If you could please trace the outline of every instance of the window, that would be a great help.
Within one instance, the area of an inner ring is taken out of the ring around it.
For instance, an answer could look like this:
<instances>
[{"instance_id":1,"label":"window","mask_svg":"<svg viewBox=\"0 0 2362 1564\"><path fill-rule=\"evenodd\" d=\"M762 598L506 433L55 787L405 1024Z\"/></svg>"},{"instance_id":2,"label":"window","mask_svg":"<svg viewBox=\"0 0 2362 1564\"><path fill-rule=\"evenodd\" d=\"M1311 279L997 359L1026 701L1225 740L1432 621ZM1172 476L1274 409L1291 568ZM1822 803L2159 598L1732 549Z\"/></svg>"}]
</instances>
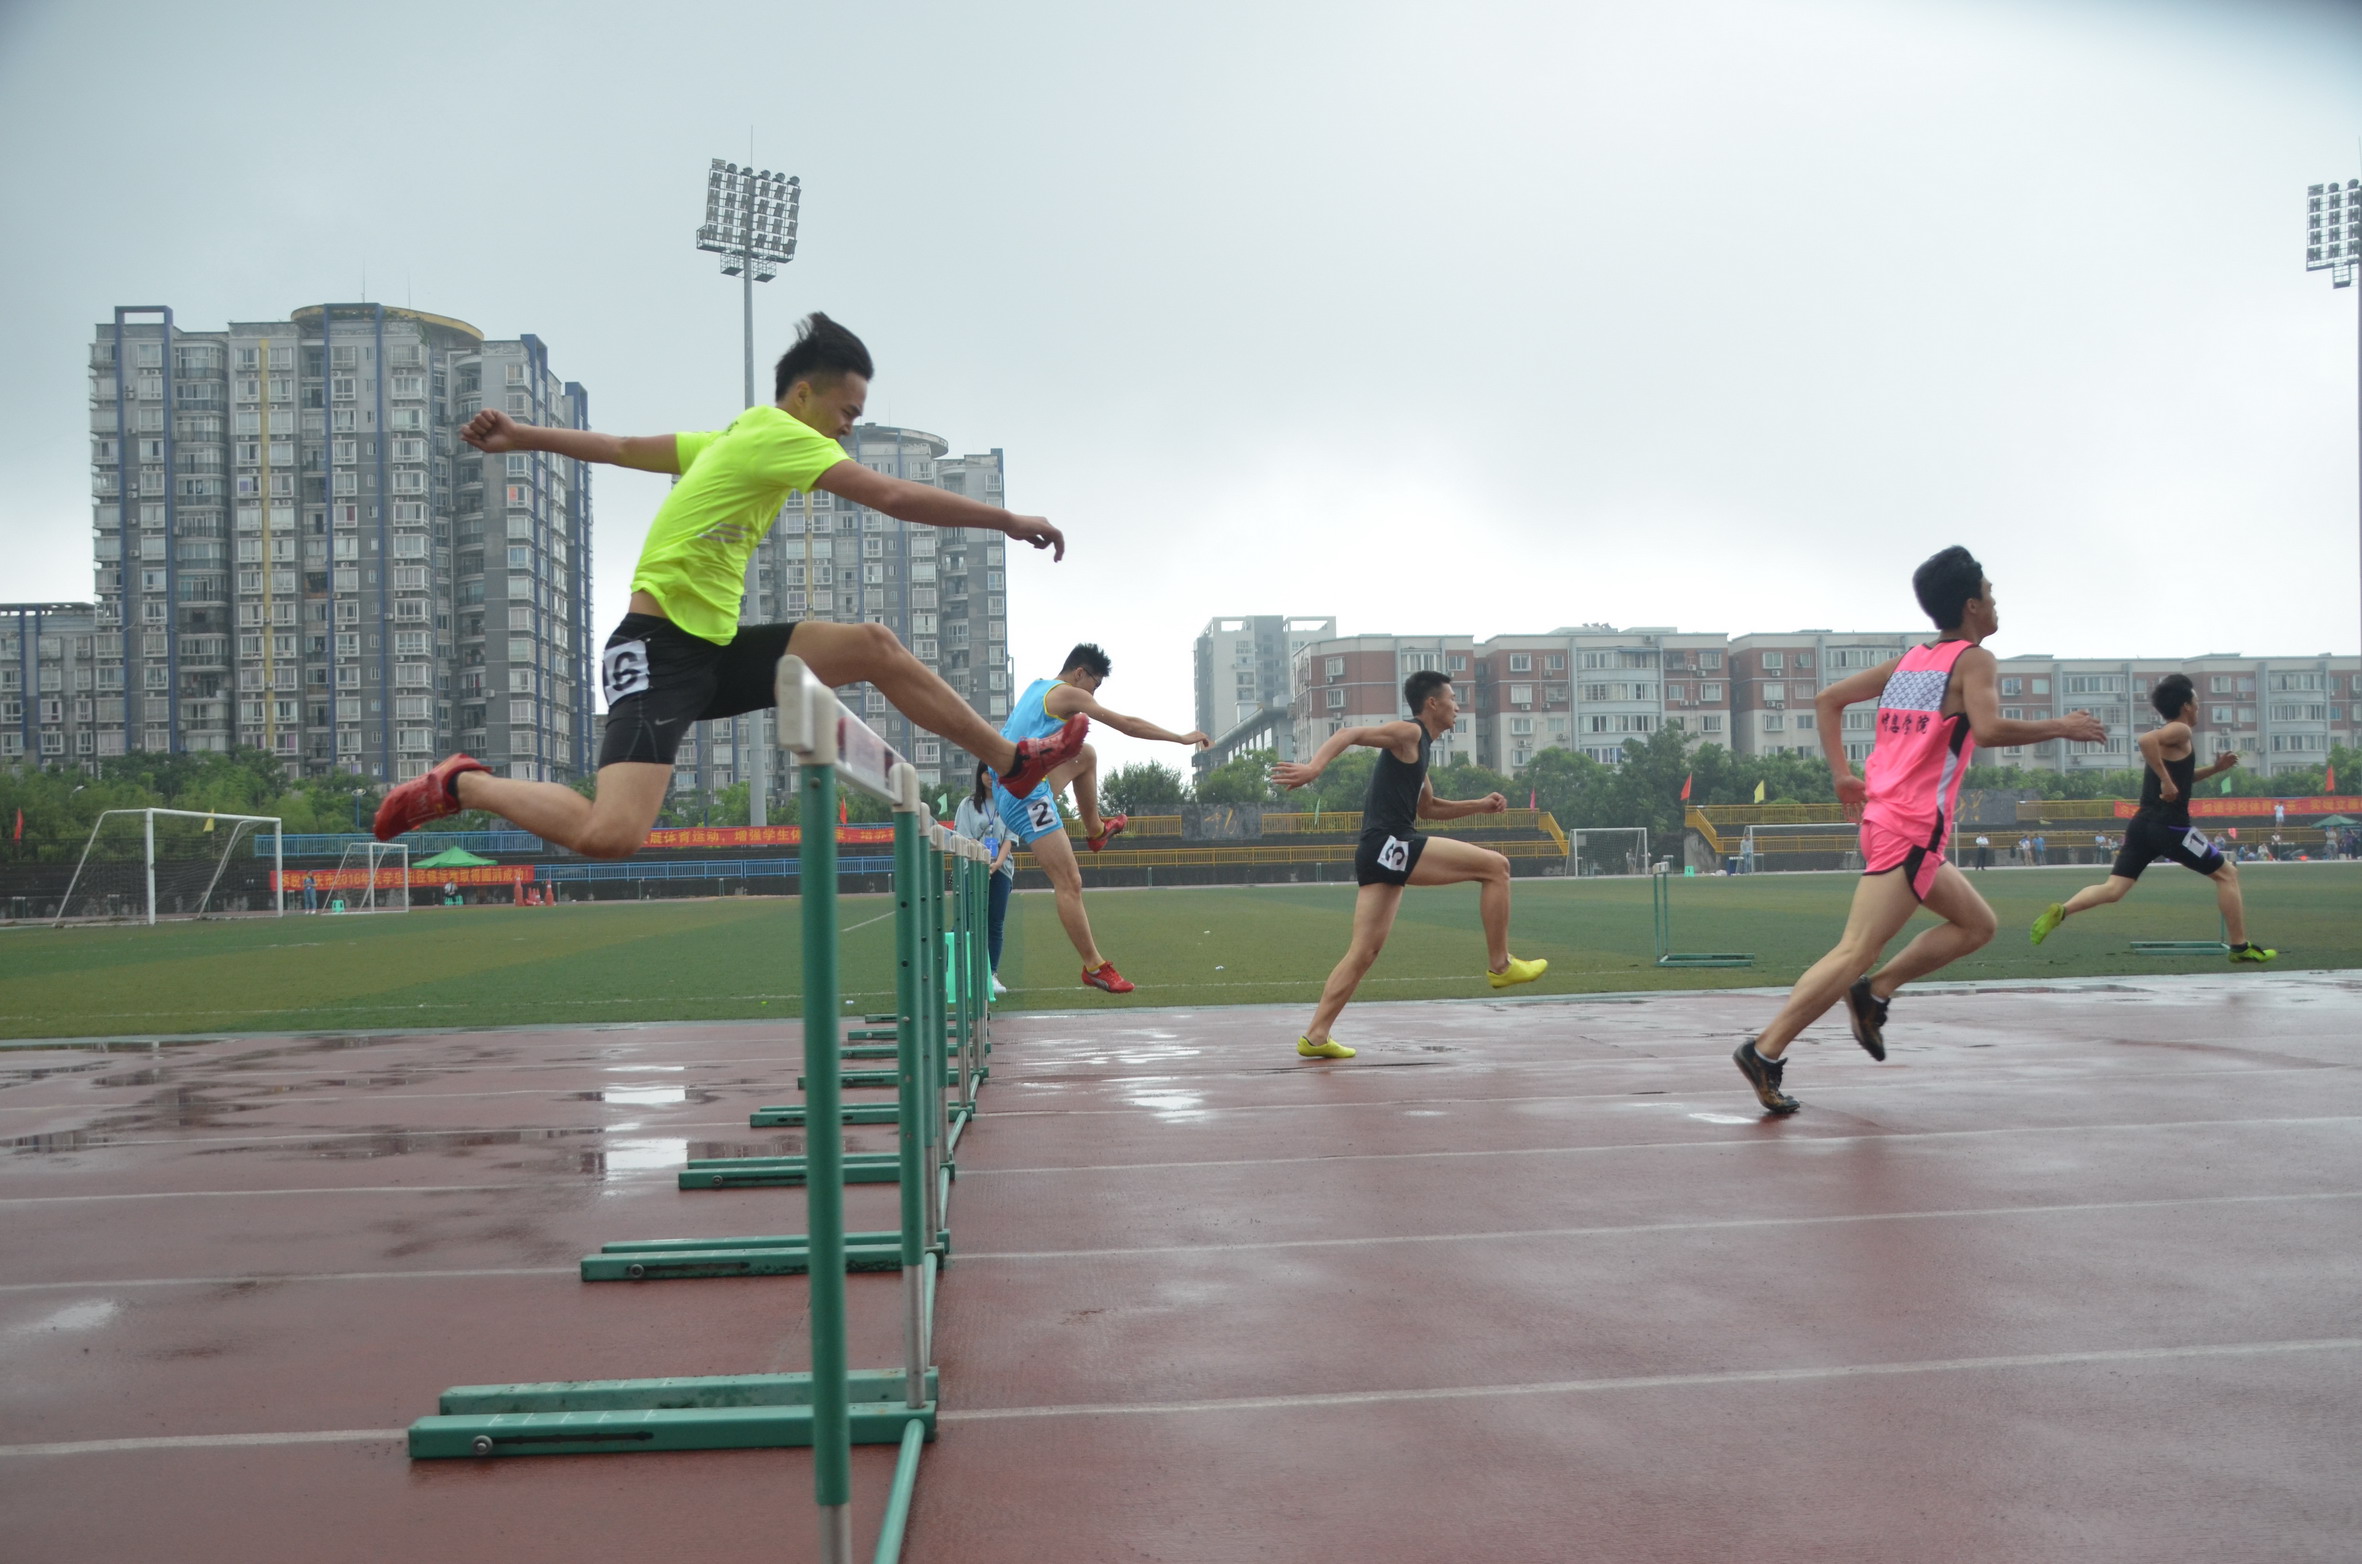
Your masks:
<instances>
[{"instance_id":1,"label":"window","mask_svg":"<svg viewBox=\"0 0 2362 1564\"><path fill-rule=\"evenodd\" d=\"M1793 719L1793 727L1799 731L1812 731L1815 727L1815 718L1813 714L1807 713L1797 713Z\"/></svg>"},{"instance_id":2,"label":"window","mask_svg":"<svg viewBox=\"0 0 2362 1564\"><path fill-rule=\"evenodd\" d=\"M1332 711L1340 711L1345 707L1346 691L1342 688L1331 688L1326 691L1327 701L1327 708Z\"/></svg>"},{"instance_id":3,"label":"window","mask_svg":"<svg viewBox=\"0 0 2362 1564\"><path fill-rule=\"evenodd\" d=\"M1566 667L1566 658L1564 653L1554 653L1546 655L1545 664L1546 670L1554 672L1564 671Z\"/></svg>"},{"instance_id":4,"label":"window","mask_svg":"<svg viewBox=\"0 0 2362 1564\"><path fill-rule=\"evenodd\" d=\"M1710 682L1700 685L1700 700L1709 703L1721 701L1724 697L1723 684Z\"/></svg>"},{"instance_id":5,"label":"window","mask_svg":"<svg viewBox=\"0 0 2362 1564\"><path fill-rule=\"evenodd\" d=\"M1766 651L1761 656L1761 668L1768 673L1785 671L1785 654L1777 651Z\"/></svg>"},{"instance_id":6,"label":"window","mask_svg":"<svg viewBox=\"0 0 2362 1564\"><path fill-rule=\"evenodd\" d=\"M1523 673L1532 671L1532 657L1530 653L1511 653L1509 659L1509 671L1513 673Z\"/></svg>"},{"instance_id":7,"label":"window","mask_svg":"<svg viewBox=\"0 0 2362 1564\"><path fill-rule=\"evenodd\" d=\"M1446 664L1446 671L1457 674L1466 672L1468 667L1468 658L1462 654L1455 653L1448 656Z\"/></svg>"},{"instance_id":8,"label":"window","mask_svg":"<svg viewBox=\"0 0 2362 1564\"><path fill-rule=\"evenodd\" d=\"M1513 684L1508 687L1510 703L1514 705L1527 706L1532 704L1534 696L1534 686L1530 684Z\"/></svg>"},{"instance_id":9,"label":"window","mask_svg":"<svg viewBox=\"0 0 2362 1564\"><path fill-rule=\"evenodd\" d=\"M1534 720L1530 717L1511 717L1508 723L1509 732L1513 735L1531 735L1534 731Z\"/></svg>"},{"instance_id":10,"label":"window","mask_svg":"<svg viewBox=\"0 0 2362 1564\"><path fill-rule=\"evenodd\" d=\"M1786 698L1785 685L1780 683L1766 683L1761 688L1761 697L1766 703L1784 705Z\"/></svg>"},{"instance_id":11,"label":"window","mask_svg":"<svg viewBox=\"0 0 2362 1564\"><path fill-rule=\"evenodd\" d=\"M2290 673L2275 673L2270 676L2270 689L2272 693L2319 692L2324 689L2324 678L2320 672L2294 672Z\"/></svg>"},{"instance_id":12,"label":"window","mask_svg":"<svg viewBox=\"0 0 2362 1564\"><path fill-rule=\"evenodd\" d=\"M2126 688L2124 676L2118 675L2069 675L2064 678L2064 694L2071 695L2122 694Z\"/></svg>"},{"instance_id":13,"label":"window","mask_svg":"<svg viewBox=\"0 0 2362 1564\"><path fill-rule=\"evenodd\" d=\"M1685 702L1688 698L1688 688L1685 684L1674 682L1667 684L1665 697L1668 702Z\"/></svg>"},{"instance_id":14,"label":"window","mask_svg":"<svg viewBox=\"0 0 2362 1564\"><path fill-rule=\"evenodd\" d=\"M1325 676L1331 679L1343 678L1345 670L1345 659L1341 657L1327 657L1325 661Z\"/></svg>"},{"instance_id":15,"label":"window","mask_svg":"<svg viewBox=\"0 0 2362 1564\"><path fill-rule=\"evenodd\" d=\"M1699 655L1699 667L1706 671L1719 671L1723 665L1723 654L1715 651L1708 651Z\"/></svg>"},{"instance_id":16,"label":"window","mask_svg":"<svg viewBox=\"0 0 2362 1564\"><path fill-rule=\"evenodd\" d=\"M2023 693L2023 679L2012 676L2002 678L1999 682L2001 695L2005 697L2017 697Z\"/></svg>"},{"instance_id":17,"label":"window","mask_svg":"<svg viewBox=\"0 0 2362 1564\"><path fill-rule=\"evenodd\" d=\"M1785 730L1786 721L1784 715L1774 712L1763 714L1761 728L1765 732L1779 732Z\"/></svg>"}]
</instances>

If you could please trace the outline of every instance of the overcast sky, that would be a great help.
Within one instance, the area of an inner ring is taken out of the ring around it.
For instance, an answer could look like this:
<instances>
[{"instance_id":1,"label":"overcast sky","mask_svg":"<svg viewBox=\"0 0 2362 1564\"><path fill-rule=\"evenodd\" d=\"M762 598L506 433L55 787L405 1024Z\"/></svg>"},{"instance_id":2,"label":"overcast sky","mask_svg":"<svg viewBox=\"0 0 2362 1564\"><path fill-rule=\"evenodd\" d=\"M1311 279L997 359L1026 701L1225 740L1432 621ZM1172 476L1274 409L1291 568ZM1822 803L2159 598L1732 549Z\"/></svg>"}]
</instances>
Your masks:
<instances>
[{"instance_id":1,"label":"overcast sky","mask_svg":"<svg viewBox=\"0 0 2362 1564\"><path fill-rule=\"evenodd\" d=\"M540 333L602 428L629 433L720 425L739 403L739 288L691 245L711 155L797 172L805 186L800 257L757 297L766 360L803 310L824 308L866 336L879 364L871 415L1007 454L1010 501L1067 529L1069 558L1013 561L1010 620L1021 682L1087 636L1116 658L1108 700L1180 728L1191 717L1190 639L1215 614L1336 614L1346 632L1501 633L1593 621L1729 631L1913 627L1908 570L1936 546L1965 541L1988 563L2005 616L1996 651L2077 655L2306 654L2357 649L2356 295L2302 269L2304 186L2362 174L2362 5L2090 0L1658 0L1654 3L777 4L703 13L636 6L0 3L0 545L0 600L91 595L85 345L116 304L169 303L192 329L362 297L461 317L494 336ZM661 479L600 471L595 620L614 618Z\"/></svg>"}]
</instances>

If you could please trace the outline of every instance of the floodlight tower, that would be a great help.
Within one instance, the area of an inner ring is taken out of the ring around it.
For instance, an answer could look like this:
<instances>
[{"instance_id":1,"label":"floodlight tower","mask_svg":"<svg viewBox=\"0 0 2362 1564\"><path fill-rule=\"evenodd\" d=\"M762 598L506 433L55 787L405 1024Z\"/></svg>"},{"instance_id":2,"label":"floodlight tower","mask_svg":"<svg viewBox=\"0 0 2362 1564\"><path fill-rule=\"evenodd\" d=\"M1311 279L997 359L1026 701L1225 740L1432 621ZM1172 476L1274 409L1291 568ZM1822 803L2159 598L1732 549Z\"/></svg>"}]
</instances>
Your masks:
<instances>
[{"instance_id":1,"label":"floodlight tower","mask_svg":"<svg viewBox=\"0 0 2362 1564\"><path fill-rule=\"evenodd\" d=\"M2357 265L2362 263L2362 179L2349 179L2341 185L2334 181L2308 187L2307 271L2329 270L2334 288L2345 289L2353 284ZM2362 472L2362 307L2357 310L2357 469Z\"/></svg>"},{"instance_id":2,"label":"floodlight tower","mask_svg":"<svg viewBox=\"0 0 2362 1564\"><path fill-rule=\"evenodd\" d=\"M753 285L773 280L795 254L800 204L800 177L745 167L717 158L710 161L705 218L696 235L697 249L719 254L721 274L743 279L744 381L742 407L752 407L757 399L753 314ZM749 719L755 742L737 747L748 769L750 825L767 823L771 745L766 714L758 711ZM710 800L705 744L699 746L701 780Z\"/></svg>"}]
</instances>

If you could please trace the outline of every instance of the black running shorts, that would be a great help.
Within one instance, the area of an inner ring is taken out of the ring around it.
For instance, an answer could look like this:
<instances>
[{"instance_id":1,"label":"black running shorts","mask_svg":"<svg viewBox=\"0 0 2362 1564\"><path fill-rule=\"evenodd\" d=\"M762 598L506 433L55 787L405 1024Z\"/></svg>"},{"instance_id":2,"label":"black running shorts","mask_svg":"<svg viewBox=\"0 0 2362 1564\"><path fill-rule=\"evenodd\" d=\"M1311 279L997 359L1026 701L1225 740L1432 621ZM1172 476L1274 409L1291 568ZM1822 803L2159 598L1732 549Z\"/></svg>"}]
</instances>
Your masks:
<instances>
[{"instance_id":1,"label":"black running shorts","mask_svg":"<svg viewBox=\"0 0 2362 1564\"><path fill-rule=\"evenodd\" d=\"M629 612L606 642L600 676L608 710L598 764L602 767L620 762L672 763L691 722L726 718L773 705L776 665L788 647L796 623L742 625L726 646L690 634L663 617Z\"/></svg>"},{"instance_id":2,"label":"black running shorts","mask_svg":"<svg viewBox=\"0 0 2362 1564\"><path fill-rule=\"evenodd\" d=\"M1429 838L1412 831L1405 837L1397 837L1383 830L1364 832L1358 844L1355 861L1356 880L1359 885L1405 885L1420 859Z\"/></svg>"},{"instance_id":3,"label":"black running shorts","mask_svg":"<svg viewBox=\"0 0 2362 1564\"><path fill-rule=\"evenodd\" d=\"M2193 826L2170 824L2137 814L2126 831L2124 842L2111 869L2111 875L2137 880L2149 863L2165 858L2194 871L2211 876L2223 867L2225 860L2220 850Z\"/></svg>"}]
</instances>

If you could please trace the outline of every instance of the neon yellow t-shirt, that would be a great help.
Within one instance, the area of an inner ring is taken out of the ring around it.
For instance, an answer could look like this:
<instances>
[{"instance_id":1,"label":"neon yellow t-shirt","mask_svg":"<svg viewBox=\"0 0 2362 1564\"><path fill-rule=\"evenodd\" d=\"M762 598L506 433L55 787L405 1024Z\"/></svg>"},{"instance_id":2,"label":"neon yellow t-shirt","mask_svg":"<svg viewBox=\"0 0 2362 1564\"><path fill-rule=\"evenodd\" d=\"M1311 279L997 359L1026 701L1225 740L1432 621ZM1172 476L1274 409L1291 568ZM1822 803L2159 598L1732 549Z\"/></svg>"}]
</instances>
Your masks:
<instances>
[{"instance_id":1,"label":"neon yellow t-shirt","mask_svg":"<svg viewBox=\"0 0 2362 1564\"><path fill-rule=\"evenodd\" d=\"M820 475L849 457L840 445L774 406L748 408L723 432L684 432L675 436L682 477L656 513L632 580L632 589L653 595L680 629L718 644L727 644L736 633L747 563L791 494L810 491Z\"/></svg>"}]
</instances>

